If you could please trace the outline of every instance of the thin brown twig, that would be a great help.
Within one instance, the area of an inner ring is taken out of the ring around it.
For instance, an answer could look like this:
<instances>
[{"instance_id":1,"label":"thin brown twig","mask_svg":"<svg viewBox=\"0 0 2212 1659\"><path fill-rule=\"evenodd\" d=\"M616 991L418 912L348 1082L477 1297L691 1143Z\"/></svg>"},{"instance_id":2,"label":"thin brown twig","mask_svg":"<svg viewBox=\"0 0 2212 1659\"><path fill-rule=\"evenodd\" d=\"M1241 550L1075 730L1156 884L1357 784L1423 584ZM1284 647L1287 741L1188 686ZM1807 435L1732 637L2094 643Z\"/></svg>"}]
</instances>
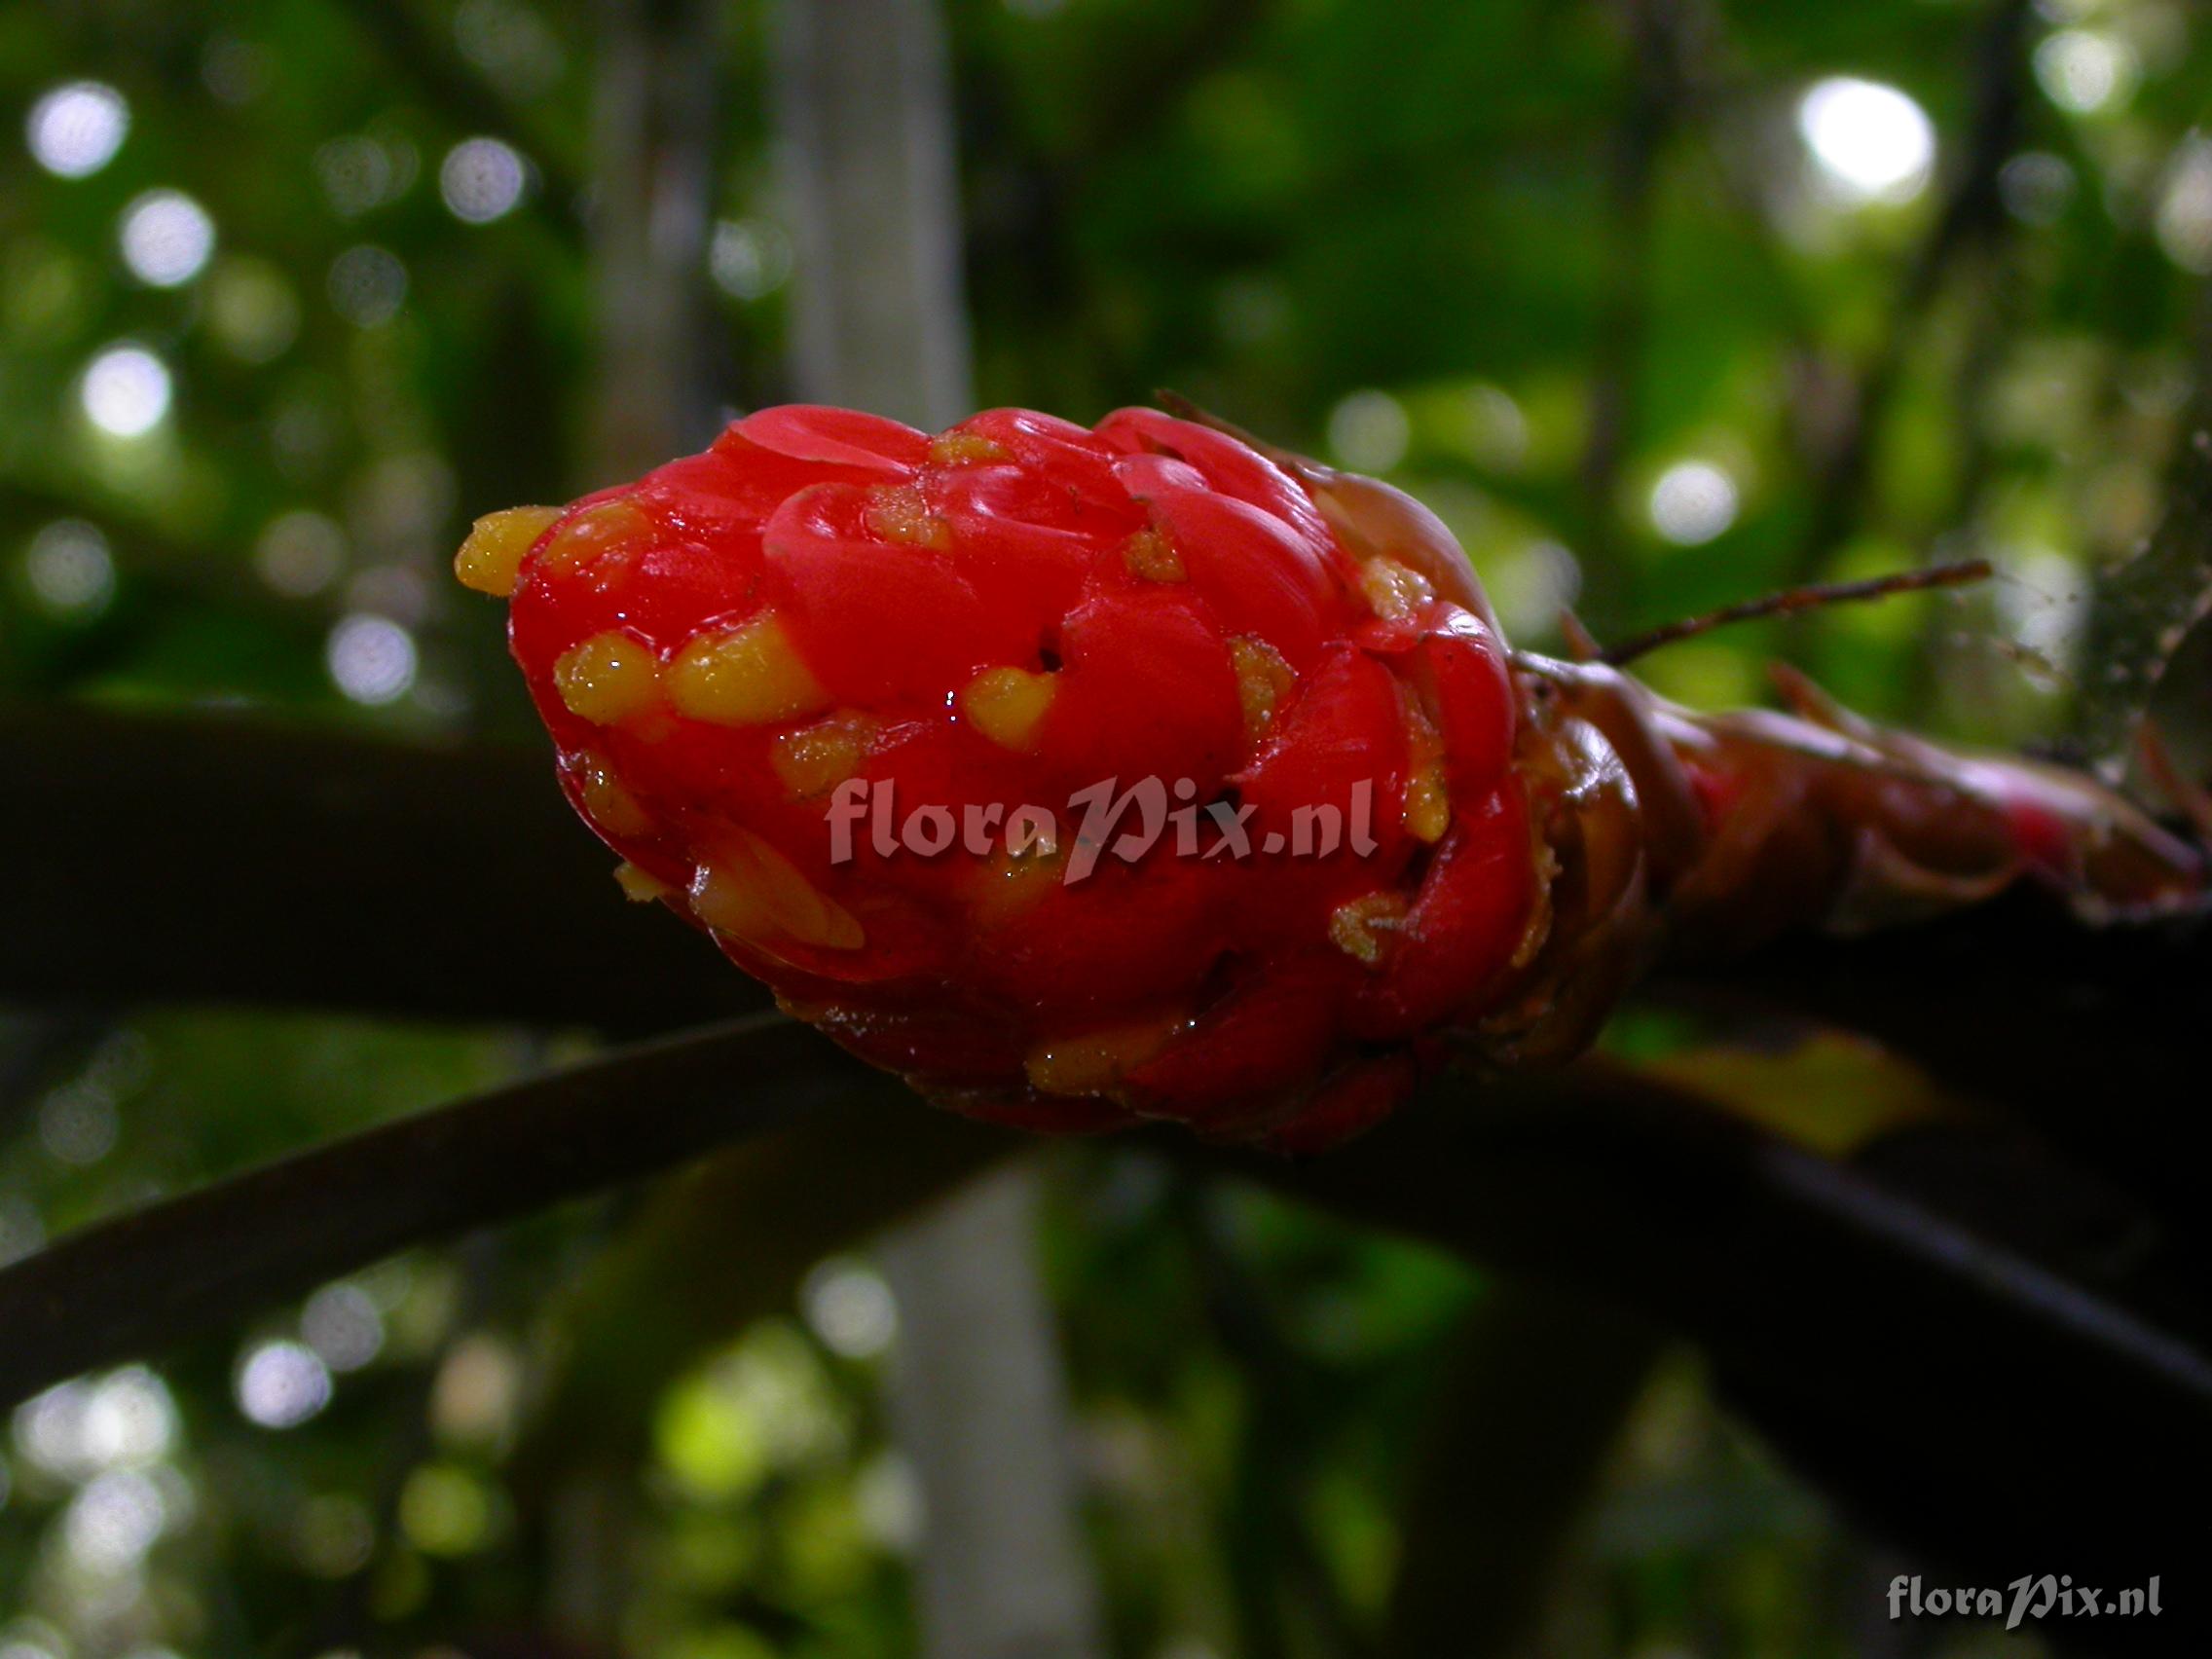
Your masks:
<instances>
[{"instance_id":1,"label":"thin brown twig","mask_svg":"<svg viewBox=\"0 0 2212 1659\"><path fill-rule=\"evenodd\" d=\"M1797 613L1833 605L1871 601L1897 594L1956 586L1989 579L1994 570L1987 560L1977 559L1938 565L1858 581L1810 584L1782 590L1665 625L1603 649L1596 659L1610 666L1623 666L1656 649L1738 622Z\"/></svg>"},{"instance_id":2,"label":"thin brown twig","mask_svg":"<svg viewBox=\"0 0 2212 1659\"><path fill-rule=\"evenodd\" d=\"M2212 792L2184 772L2156 721L2147 718L2137 732L2136 747L2147 778L2190 826L2200 843L2212 847Z\"/></svg>"}]
</instances>

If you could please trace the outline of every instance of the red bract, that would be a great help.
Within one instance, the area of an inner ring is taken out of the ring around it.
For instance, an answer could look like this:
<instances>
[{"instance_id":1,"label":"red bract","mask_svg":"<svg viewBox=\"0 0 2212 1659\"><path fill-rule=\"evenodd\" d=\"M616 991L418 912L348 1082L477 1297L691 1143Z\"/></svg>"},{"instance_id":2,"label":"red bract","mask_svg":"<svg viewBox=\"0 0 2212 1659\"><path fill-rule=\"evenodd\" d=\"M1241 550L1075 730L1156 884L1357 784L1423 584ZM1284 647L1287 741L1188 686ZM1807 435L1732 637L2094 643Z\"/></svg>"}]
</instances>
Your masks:
<instances>
[{"instance_id":1,"label":"red bract","mask_svg":"<svg viewBox=\"0 0 2212 1659\"><path fill-rule=\"evenodd\" d=\"M459 561L470 585L512 594L511 645L556 746L570 799L626 863L625 885L688 916L798 1014L941 1101L1044 1128L1087 1128L1147 1117L1293 1144L1337 1138L1386 1110L1414 1078L1413 1051L1437 1024L1481 1012L1539 925L1539 865L1512 755L1517 718L1500 642L1464 561L1423 510L1373 481L1294 472L1225 433L1150 411L1123 410L1090 430L1024 410L990 411L935 437L865 414L786 406L741 419L709 451L562 510L523 509L483 520ZM1109 847L1085 876L1080 793L1150 780L1184 816L1133 860ZM932 856L874 837L929 808L996 829ZM1053 815L1051 847L1011 848L1003 826L1024 806ZM858 783L872 804L837 860L837 804Z\"/></svg>"}]
</instances>

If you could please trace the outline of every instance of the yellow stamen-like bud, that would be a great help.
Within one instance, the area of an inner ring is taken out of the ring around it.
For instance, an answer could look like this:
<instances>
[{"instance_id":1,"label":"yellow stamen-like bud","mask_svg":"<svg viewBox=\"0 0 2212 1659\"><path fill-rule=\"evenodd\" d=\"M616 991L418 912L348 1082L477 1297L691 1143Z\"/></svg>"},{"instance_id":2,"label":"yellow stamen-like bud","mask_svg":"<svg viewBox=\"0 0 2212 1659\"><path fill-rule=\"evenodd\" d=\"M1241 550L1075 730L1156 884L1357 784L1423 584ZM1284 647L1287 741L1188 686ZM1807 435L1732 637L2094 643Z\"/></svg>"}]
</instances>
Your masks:
<instances>
[{"instance_id":1,"label":"yellow stamen-like bud","mask_svg":"<svg viewBox=\"0 0 2212 1659\"><path fill-rule=\"evenodd\" d=\"M518 581L520 563L536 540L560 516L560 508L525 505L478 517L455 557L454 566L458 579L469 589L496 597L510 598Z\"/></svg>"},{"instance_id":2,"label":"yellow stamen-like bud","mask_svg":"<svg viewBox=\"0 0 2212 1659\"><path fill-rule=\"evenodd\" d=\"M998 667L978 674L959 695L961 711L985 737L1005 748L1025 753L1034 747L1041 725L1056 695L1056 684L1051 674L1033 673L1015 667Z\"/></svg>"},{"instance_id":3,"label":"yellow stamen-like bud","mask_svg":"<svg viewBox=\"0 0 2212 1659\"><path fill-rule=\"evenodd\" d=\"M1267 642L1254 636L1235 636L1228 642L1237 682L1246 739L1257 740L1271 725L1278 708L1295 685L1295 675L1283 657Z\"/></svg>"},{"instance_id":4,"label":"yellow stamen-like bud","mask_svg":"<svg viewBox=\"0 0 2212 1659\"><path fill-rule=\"evenodd\" d=\"M1433 844L1442 838L1451 822L1451 804L1440 767L1432 765L1418 770L1409 780L1403 820L1411 833L1425 843Z\"/></svg>"},{"instance_id":5,"label":"yellow stamen-like bud","mask_svg":"<svg viewBox=\"0 0 2212 1659\"><path fill-rule=\"evenodd\" d=\"M659 693L659 666L650 646L626 631L612 631L593 636L558 657L554 670L555 686L564 704L578 717L602 725L613 725L655 707Z\"/></svg>"},{"instance_id":6,"label":"yellow stamen-like bud","mask_svg":"<svg viewBox=\"0 0 2212 1659\"><path fill-rule=\"evenodd\" d=\"M1409 772L1401 818L1410 832L1424 843L1433 844L1442 838L1451 822L1451 805L1442 742L1432 721L1419 709L1410 709L1407 721Z\"/></svg>"},{"instance_id":7,"label":"yellow stamen-like bud","mask_svg":"<svg viewBox=\"0 0 2212 1659\"><path fill-rule=\"evenodd\" d=\"M854 711L844 711L777 737L771 751L771 765L793 798L805 799L823 796L860 772L878 727L875 719Z\"/></svg>"},{"instance_id":8,"label":"yellow stamen-like bud","mask_svg":"<svg viewBox=\"0 0 2212 1659\"><path fill-rule=\"evenodd\" d=\"M1371 968L1382 959L1389 934L1401 924L1407 912L1407 903L1401 895L1378 892L1348 902L1332 911L1328 931L1332 941L1342 950Z\"/></svg>"},{"instance_id":9,"label":"yellow stamen-like bud","mask_svg":"<svg viewBox=\"0 0 2212 1659\"><path fill-rule=\"evenodd\" d=\"M1131 1071L1157 1055L1188 1021L1178 1016L1167 1016L1117 1025L1049 1039L1033 1047L1025 1057L1025 1071L1030 1085L1045 1094L1078 1096L1107 1093L1120 1085Z\"/></svg>"},{"instance_id":10,"label":"yellow stamen-like bud","mask_svg":"<svg viewBox=\"0 0 2212 1659\"><path fill-rule=\"evenodd\" d=\"M734 628L706 634L689 641L669 664L669 698L681 714L719 725L741 726L767 723L815 712L830 701L773 613L763 613Z\"/></svg>"},{"instance_id":11,"label":"yellow stamen-like bud","mask_svg":"<svg viewBox=\"0 0 2212 1659\"><path fill-rule=\"evenodd\" d=\"M1135 532L1123 545L1122 552L1124 564L1131 572L1147 580L1163 583L1183 582L1187 579L1186 570L1179 552L1165 535L1156 530Z\"/></svg>"},{"instance_id":12,"label":"yellow stamen-like bud","mask_svg":"<svg viewBox=\"0 0 2212 1659\"><path fill-rule=\"evenodd\" d=\"M673 894L674 889L635 865L625 861L616 866L614 877L625 897L633 903L650 903Z\"/></svg>"},{"instance_id":13,"label":"yellow stamen-like bud","mask_svg":"<svg viewBox=\"0 0 2212 1659\"><path fill-rule=\"evenodd\" d=\"M838 950L859 949L865 942L865 930L851 913L817 890L789 859L759 836L741 830L718 849L717 859L700 866L689 890L693 913L711 928L764 946L781 938L814 947Z\"/></svg>"},{"instance_id":14,"label":"yellow stamen-like bud","mask_svg":"<svg viewBox=\"0 0 2212 1659\"><path fill-rule=\"evenodd\" d=\"M1406 566L1388 558L1377 557L1365 562L1361 569L1360 585L1376 616L1388 620L1398 620L1412 615L1431 602L1434 596L1433 586L1425 576Z\"/></svg>"},{"instance_id":15,"label":"yellow stamen-like bud","mask_svg":"<svg viewBox=\"0 0 2212 1659\"><path fill-rule=\"evenodd\" d=\"M613 835L640 836L650 833L655 827L649 815L602 756L587 753L578 758L574 772L578 792L586 811L596 826Z\"/></svg>"},{"instance_id":16,"label":"yellow stamen-like bud","mask_svg":"<svg viewBox=\"0 0 2212 1659\"><path fill-rule=\"evenodd\" d=\"M922 492L912 485L885 487L873 492L866 516L868 527L888 540L940 550L950 547L949 526L931 514Z\"/></svg>"},{"instance_id":17,"label":"yellow stamen-like bud","mask_svg":"<svg viewBox=\"0 0 2212 1659\"><path fill-rule=\"evenodd\" d=\"M975 464L1007 460L1007 453L997 442L979 434L960 431L947 431L932 439L928 448L929 460L940 464Z\"/></svg>"},{"instance_id":18,"label":"yellow stamen-like bud","mask_svg":"<svg viewBox=\"0 0 2212 1659\"><path fill-rule=\"evenodd\" d=\"M1063 878L1068 857L1062 848L1036 845L1017 853L1002 846L983 868L973 890L973 917L978 925L995 927L1032 908Z\"/></svg>"}]
</instances>

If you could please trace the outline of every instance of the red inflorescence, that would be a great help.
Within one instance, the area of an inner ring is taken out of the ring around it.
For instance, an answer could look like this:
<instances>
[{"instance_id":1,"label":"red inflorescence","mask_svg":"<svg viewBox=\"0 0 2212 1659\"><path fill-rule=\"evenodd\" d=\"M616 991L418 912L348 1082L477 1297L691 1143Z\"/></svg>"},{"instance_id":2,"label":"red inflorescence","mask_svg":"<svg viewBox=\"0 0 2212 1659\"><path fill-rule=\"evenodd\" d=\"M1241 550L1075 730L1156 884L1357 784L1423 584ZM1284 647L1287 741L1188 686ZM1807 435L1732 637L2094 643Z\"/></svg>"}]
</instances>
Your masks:
<instances>
[{"instance_id":1,"label":"red inflorescence","mask_svg":"<svg viewBox=\"0 0 2212 1659\"><path fill-rule=\"evenodd\" d=\"M741 419L708 451L562 509L519 509L482 521L458 562L464 581L512 596L511 645L557 747L569 798L624 861L624 886L684 913L798 1015L948 1105L1039 1127L1069 1130L1162 1117L1212 1134L1321 1145L1371 1122L1404 1094L1438 1028L1483 1010L1539 931L1538 866L1512 756L1516 715L1500 642L1440 526L1382 485L1290 472L1233 436L1151 411L1122 410L1090 430L1026 410L989 411L934 437L862 413L793 405ZM1145 851L1135 796L1098 848L1082 844L1083 793L1111 779L1114 796L1155 779L1173 818Z\"/></svg>"}]
</instances>

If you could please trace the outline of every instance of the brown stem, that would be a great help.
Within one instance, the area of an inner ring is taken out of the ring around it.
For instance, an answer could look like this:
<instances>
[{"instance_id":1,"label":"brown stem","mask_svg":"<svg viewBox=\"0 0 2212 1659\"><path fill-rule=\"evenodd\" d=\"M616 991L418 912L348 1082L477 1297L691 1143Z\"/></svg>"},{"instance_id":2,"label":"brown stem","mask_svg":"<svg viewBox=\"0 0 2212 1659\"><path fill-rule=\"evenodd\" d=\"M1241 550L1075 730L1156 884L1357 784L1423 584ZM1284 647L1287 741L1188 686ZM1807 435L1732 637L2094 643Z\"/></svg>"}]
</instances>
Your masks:
<instances>
[{"instance_id":1,"label":"brown stem","mask_svg":"<svg viewBox=\"0 0 2212 1659\"><path fill-rule=\"evenodd\" d=\"M515 1217L660 1171L739 1137L757 1134L836 1100L898 1092L891 1081L829 1058L826 1044L802 1027L765 1016L644 1046L365 1131L77 1233L0 1272L0 1398L11 1402L78 1372L188 1340L405 1247Z\"/></svg>"},{"instance_id":2,"label":"brown stem","mask_svg":"<svg viewBox=\"0 0 2212 1659\"><path fill-rule=\"evenodd\" d=\"M1391 1597L1386 1652L1491 1659L1541 1650L1536 1630L1577 1525L1662 1349L1661 1335L1646 1322L1617 1309L1510 1279L1487 1285L1458 1334L1421 1434L1401 1530L1401 1559Z\"/></svg>"},{"instance_id":3,"label":"brown stem","mask_svg":"<svg viewBox=\"0 0 2212 1659\"><path fill-rule=\"evenodd\" d=\"M765 1004L759 987L731 970L708 941L655 910L624 903L609 877L614 859L576 825L554 785L549 757L533 747L425 747L242 718L121 714L67 708L0 710L0 866L17 872L0 936L0 996L30 1002L215 999L283 1007L323 1006L418 1016L580 1024L642 1033L736 1014Z\"/></svg>"},{"instance_id":4,"label":"brown stem","mask_svg":"<svg viewBox=\"0 0 2212 1659\"><path fill-rule=\"evenodd\" d=\"M212 1000L266 1006L343 1008L422 1017L583 1024L620 1033L662 1031L760 1008L764 994L698 936L652 909L624 904L608 876L613 859L580 830L550 781L549 759L526 748L432 748L236 719L0 709L0 865L18 872L0 933L0 995L26 1004ZM2075 1124L2075 1144L2102 1146L2165 1183L2189 1182L2212 1158L2176 1155L2196 1119L2164 1108L2197 1088L2202 1065L2176 1034L2212 1026L2212 931L2085 930L2035 895L1863 940L1799 937L1696 972L1696 984L1777 1014L1866 1029L1982 1095ZM1661 974L1661 988L1684 981L1679 968Z\"/></svg>"},{"instance_id":5,"label":"brown stem","mask_svg":"<svg viewBox=\"0 0 2212 1659\"><path fill-rule=\"evenodd\" d=\"M1150 1144L1180 1163L1241 1176L1546 1282L1572 1283L1699 1338L1727 1377L1788 1418L1888 1448L1845 1472L1922 1516L1963 1551L2079 1547L2086 1563L2146 1544L2157 1529L2119 1495L2212 1462L2212 1374L2185 1295L2120 1293L2099 1254L2043 1260L1861 1168L1830 1162L1710 1111L1683 1090L1604 1061L1563 1075L1485 1087L1475 1099L1455 1083L1353 1146L1307 1163L1158 1136ZM505 1218L685 1161L710 1145L865 1095L873 1117L857 1132L889 1157L922 1109L800 1028L763 1021L656 1046L379 1128L74 1235L0 1272L0 1398L19 1398L76 1372L204 1334L402 1246ZM2038 1448L2033 1486L1996 1478L2023 1445ZM856 1136L847 1133L807 1182L835 1181ZM1998 1148L1977 1167L2003 1185L2020 1154Z\"/></svg>"},{"instance_id":6,"label":"brown stem","mask_svg":"<svg viewBox=\"0 0 2212 1659\"><path fill-rule=\"evenodd\" d=\"M1617 668L1656 649L1738 622L1805 611L1840 604L1869 601L1903 593L1967 584L1989 579L1993 569L1987 560L1974 559L1857 581L1811 584L1783 590L1659 627L1600 651L1596 659Z\"/></svg>"}]
</instances>

